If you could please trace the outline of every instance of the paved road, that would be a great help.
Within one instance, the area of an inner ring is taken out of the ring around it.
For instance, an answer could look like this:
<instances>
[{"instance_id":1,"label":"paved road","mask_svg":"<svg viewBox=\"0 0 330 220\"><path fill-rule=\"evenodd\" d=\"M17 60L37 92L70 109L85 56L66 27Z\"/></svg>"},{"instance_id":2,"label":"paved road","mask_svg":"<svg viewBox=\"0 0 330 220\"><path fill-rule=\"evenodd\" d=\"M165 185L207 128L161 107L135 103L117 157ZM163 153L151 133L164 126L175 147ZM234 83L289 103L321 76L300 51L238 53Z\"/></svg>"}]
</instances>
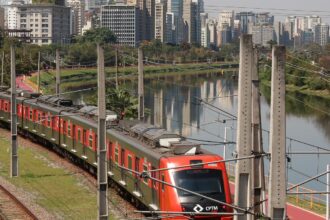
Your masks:
<instances>
[{"instance_id":1,"label":"paved road","mask_svg":"<svg viewBox=\"0 0 330 220\"><path fill-rule=\"evenodd\" d=\"M323 220L326 218L324 217L312 212L301 208L288 203L287 204L287 214L290 220ZM231 182L230 184L230 188L232 193L235 191L235 187L234 183Z\"/></svg>"},{"instance_id":2,"label":"paved road","mask_svg":"<svg viewBox=\"0 0 330 220\"><path fill-rule=\"evenodd\" d=\"M28 84L24 83L24 77L22 76L17 76L16 81L16 87L21 89L26 90L30 92L34 91L33 90Z\"/></svg>"}]
</instances>

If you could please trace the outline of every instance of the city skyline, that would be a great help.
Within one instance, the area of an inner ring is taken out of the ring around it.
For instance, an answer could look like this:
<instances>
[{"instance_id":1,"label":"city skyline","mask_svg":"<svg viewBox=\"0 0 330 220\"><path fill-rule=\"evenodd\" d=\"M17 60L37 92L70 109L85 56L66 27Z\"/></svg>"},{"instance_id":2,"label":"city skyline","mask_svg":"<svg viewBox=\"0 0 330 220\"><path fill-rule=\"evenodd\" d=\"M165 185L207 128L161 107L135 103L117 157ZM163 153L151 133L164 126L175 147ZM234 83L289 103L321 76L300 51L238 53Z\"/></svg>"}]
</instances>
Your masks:
<instances>
[{"instance_id":1,"label":"city skyline","mask_svg":"<svg viewBox=\"0 0 330 220\"><path fill-rule=\"evenodd\" d=\"M275 21L284 21L286 17L292 15L296 15L300 17L311 15L317 15L322 18L322 22L330 24L330 15L329 17L330 10L324 10L330 8L330 1L322 0L306 1L302 5L300 0L283 0L275 1L253 0L246 0L242 1L234 0L222 0L220 3L219 0L204 0L205 7L205 11L209 14L211 18L218 18L218 15L221 10L247 11L262 12L269 12L275 16ZM281 10L273 10L276 9L282 9L287 8L285 11ZM231 7L224 7L226 6L233 6Z\"/></svg>"}]
</instances>

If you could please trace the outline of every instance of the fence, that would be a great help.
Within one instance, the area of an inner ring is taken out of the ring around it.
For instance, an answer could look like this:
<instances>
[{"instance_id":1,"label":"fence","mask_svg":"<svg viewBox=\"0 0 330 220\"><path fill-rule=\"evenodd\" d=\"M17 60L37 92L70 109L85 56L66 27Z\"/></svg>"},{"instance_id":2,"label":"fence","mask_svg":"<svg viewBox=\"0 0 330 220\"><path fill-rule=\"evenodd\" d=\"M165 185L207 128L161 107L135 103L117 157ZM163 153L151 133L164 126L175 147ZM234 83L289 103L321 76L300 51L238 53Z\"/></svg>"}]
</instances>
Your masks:
<instances>
[{"instance_id":1,"label":"fence","mask_svg":"<svg viewBox=\"0 0 330 220\"><path fill-rule=\"evenodd\" d=\"M313 190L300 186L291 190L290 192L305 193L310 193L308 194L304 194L290 195L289 194L287 198L288 202L298 206L304 208L314 211L320 214L325 214L326 210L326 195L324 194L309 194L318 191ZM234 178L235 176L235 163L231 162L226 164L227 170L227 172L230 178ZM266 176L265 178L265 182L266 190L268 187L268 176ZM294 186L296 184L288 183L288 187Z\"/></svg>"}]
</instances>

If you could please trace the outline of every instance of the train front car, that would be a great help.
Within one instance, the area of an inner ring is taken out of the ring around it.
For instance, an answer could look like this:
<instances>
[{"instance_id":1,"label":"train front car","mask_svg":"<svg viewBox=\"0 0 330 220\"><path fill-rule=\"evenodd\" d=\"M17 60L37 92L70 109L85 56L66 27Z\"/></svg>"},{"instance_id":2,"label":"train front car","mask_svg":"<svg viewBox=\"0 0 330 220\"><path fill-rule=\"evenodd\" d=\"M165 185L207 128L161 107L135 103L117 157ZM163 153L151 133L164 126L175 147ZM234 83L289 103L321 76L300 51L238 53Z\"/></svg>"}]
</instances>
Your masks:
<instances>
[{"instance_id":1,"label":"train front car","mask_svg":"<svg viewBox=\"0 0 330 220\"><path fill-rule=\"evenodd\" d=\"M229 214L233 213L232 207L230 207L225 204L231 204L231 197L228 179L224 163L213 163L207 164L208 162L221 161L221 157L213 154L197 152L195 154L188 151L188 154L169 157L163 157L161 160L161 168L165 169L159 173L161 180L169 184L161 184L160 207L162 214L162 218L168 216L168 219L187 219L187 217L194 219L213 219L230 220L234 218ZM186 190L181 190L175 187L181 188ZM223 215L220 213L228 213ZM204 163L203 166L199 164ZM195 193L188 192L190 191Z\"/></svg>"}]
</instances>

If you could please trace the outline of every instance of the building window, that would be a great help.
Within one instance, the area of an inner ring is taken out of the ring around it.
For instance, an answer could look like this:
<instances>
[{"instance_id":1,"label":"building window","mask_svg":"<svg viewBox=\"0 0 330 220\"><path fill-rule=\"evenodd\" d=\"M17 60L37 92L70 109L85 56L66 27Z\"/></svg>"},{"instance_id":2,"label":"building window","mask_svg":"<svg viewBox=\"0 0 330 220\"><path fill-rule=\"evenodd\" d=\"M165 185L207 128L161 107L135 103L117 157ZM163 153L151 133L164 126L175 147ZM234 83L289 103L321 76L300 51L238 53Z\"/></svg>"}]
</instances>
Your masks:
<instances>
[{"instance_id":1,"label":"building window","mask_svg":"<svg viewBox=\"0 0 330 220\"><path fill-rule=\"evenodd\" d=\"M42 17L48 17L48 13L42 13Z\"/></svg>"},{"instance_id":2,"label":"building window","mask_svg":"<svg viewBox=\"0 0 330 220\"><path fill-rule=\"evenodd\" d=\"M42 39L42 43L48 43L48 39Z\"/></svg>"},{"instance_id":3,"label":"building window","mask_svg":"<svg viewBox=\"0 0 330 220\"><path fill-rule=\"evenodd\" d=\"M42 22L48 22L48 19L42 19Z\"/></svg>"},{"instance_id":4,"label":"building window","mask_svg":"<svg viewBox=\"0 0 330 220\"><path fill-rule=\"evenodd\" d=\"M48 33L48 29L42 29L42 33Z\"/></svg>"},{"instance_id":5,"label":"building window","mask_svg":"<svg viewBox=\"0 0 330 220\"><path fill-rule=\"evenodd\" d=\"M48 24L42 24L42 27L48 27Z\"/></svg>"}]
</instances>

